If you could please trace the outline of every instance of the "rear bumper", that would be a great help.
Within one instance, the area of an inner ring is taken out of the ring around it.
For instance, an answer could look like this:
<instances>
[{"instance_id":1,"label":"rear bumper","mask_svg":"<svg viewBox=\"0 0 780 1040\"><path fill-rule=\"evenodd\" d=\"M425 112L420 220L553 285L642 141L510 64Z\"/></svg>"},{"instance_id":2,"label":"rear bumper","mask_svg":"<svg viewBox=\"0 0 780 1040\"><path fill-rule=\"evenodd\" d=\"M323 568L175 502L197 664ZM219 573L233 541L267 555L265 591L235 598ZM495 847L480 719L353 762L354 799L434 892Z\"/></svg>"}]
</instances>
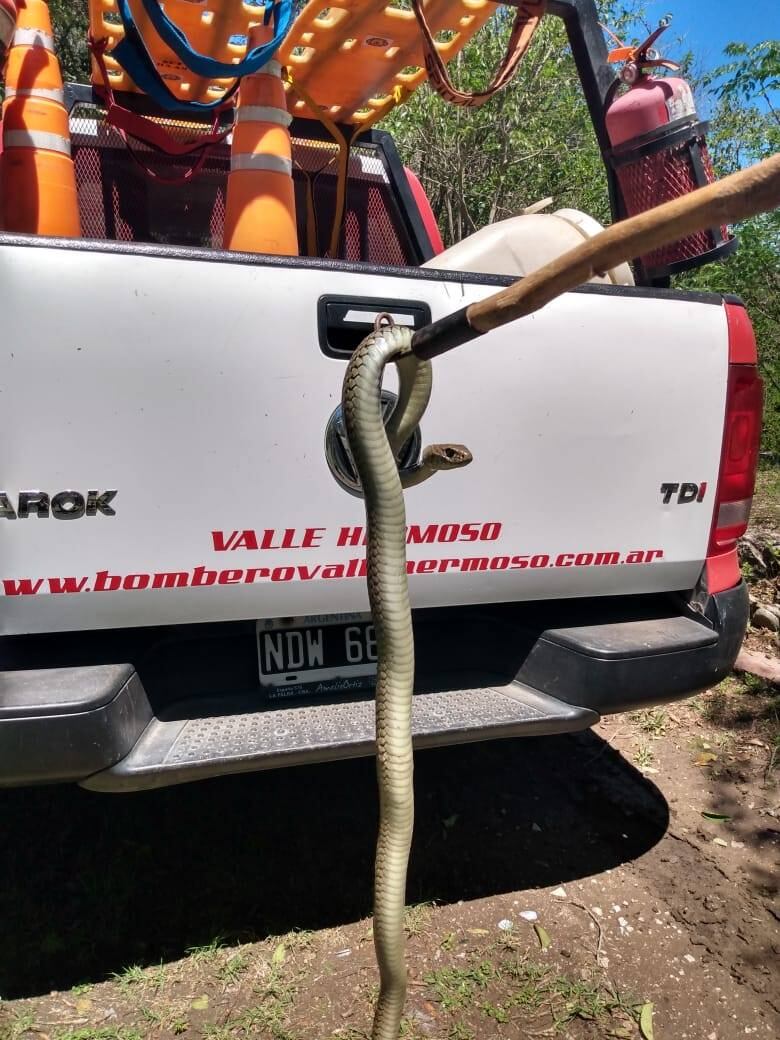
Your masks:
<instances>
[{"instance_id":1,"label":"rear bumper","mask_svg":"<svg viewBox=\"0 0 780 1040\"><path fill-rule=\"evenodd\" d=\"M742 644L749 619L748 589L743 582L733 588L708 597L702 613L641 617L630 620L547 630L540 636L518 674L524 682L566 702L591 709L603 715L670 701L688 696L718 683L729 674Z\"/></svg>"},{"instance_id":2,"label":"rear bumper","mask_svg":"<svg viewBox=\"0 0 780 1040\"><path fill-rule=\"evenodd\" d=\"M0 673L0 787L73 780L96 790L138 790L228 773L370 754L374 751L372 714L364 696L325 703L262 703L251 683L253 630L244 623L232 626L195 626L184 634L159 633L147 647L137 631L125 644L115 636L73 637L72 644L29 637L0 643L0 652L11 667ZM641 597L421 611L415 615L418 654L414 736L418 747L513 736L571 731L592 725L600 715L674 700L715 684L729 673L740 647L748 619L748 589L743 584L708 598L701 612L692 612L676 597ZM85 663L119 654L127 650L128 663ZM32 669L24 666L32 654L38 663L49 655L52 667Z\"/></svg>"}]
</instances>

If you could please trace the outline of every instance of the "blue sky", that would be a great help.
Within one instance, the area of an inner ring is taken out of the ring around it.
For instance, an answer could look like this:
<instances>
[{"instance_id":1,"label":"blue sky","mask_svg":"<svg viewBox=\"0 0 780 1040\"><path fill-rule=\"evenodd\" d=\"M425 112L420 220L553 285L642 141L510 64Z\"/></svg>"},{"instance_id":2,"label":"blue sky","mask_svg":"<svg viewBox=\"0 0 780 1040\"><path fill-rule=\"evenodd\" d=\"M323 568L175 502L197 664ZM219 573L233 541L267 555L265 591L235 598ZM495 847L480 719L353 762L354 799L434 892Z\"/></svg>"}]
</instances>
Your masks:
<instances>
[{"instance_id":1,"label":"blue sky","mask_svg":"<svg viewBox=\"0 0 780 1040\"><path fill-rule=\"evenodd\" d=\"M752 44L768 39L780 39L780 0L744 0L737 4L729 0L652 0L649 10L652 25L667 13L674 15L672 25L667 35L683 36L702 64L707 70L721 63L723 46L733 40Z\"/></svg>"},{"instance_id":2,"label":"blue sky","mask_svg":"<svg viewBox=\"0 0 780 1040\"><path fill-rule=\"evenodd\" d=\"M685 49L693 51L702 70L709 70L725 62L723 47L731 41L744 42L750 45L769 39L780 39L780 0L742 0L741 4L730 0L652 0L648 6L650 24L655 25L667 12L673 15L672 25L666 35L667 43L661 40L662 50L671 58L675 56L677 38L683 37ZM779 91L774 96L780 102Z\"/></svg>"}]
</instances>

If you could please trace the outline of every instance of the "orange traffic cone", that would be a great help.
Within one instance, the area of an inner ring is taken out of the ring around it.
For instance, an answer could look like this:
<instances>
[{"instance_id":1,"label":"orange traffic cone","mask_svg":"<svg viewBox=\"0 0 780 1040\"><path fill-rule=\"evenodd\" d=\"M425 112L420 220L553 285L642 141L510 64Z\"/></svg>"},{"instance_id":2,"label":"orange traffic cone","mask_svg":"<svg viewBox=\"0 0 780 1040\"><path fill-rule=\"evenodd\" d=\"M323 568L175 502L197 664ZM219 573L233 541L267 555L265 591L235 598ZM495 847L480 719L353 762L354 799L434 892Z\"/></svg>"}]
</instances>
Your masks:
<instances>
[{"instance_id":1,"label":"orange traffic cone","mask_svg":"<svg viewBox=\"0 0 780 1040\"><path fill-rule=\"evenodd\" d=\"M3 105L3 171L2 223L6 230L77 238L81 235L75 172L71 156L68 114L64 106L62 75L54 49L52 30L48 6L44 0L17 0L18 20L9 53L6 74L6 99Z\"/></svg>"},{"instance_id":2,"label":"orange traffic cone","mask_svg":"<svg viewBox=\"0 0 780 1040\"><path fill-rule=\"evenodd\" d=\"M224 240L225 249L282 255L298 255L298 245L289 128L291 118L288 112L278 61L269 61L260 72L247 76L242 81L231 150L231 171L228 178ZM271 26L256 25L249 29L248 50L253 49L271 39Z\"/></svg>"}]
</instances>

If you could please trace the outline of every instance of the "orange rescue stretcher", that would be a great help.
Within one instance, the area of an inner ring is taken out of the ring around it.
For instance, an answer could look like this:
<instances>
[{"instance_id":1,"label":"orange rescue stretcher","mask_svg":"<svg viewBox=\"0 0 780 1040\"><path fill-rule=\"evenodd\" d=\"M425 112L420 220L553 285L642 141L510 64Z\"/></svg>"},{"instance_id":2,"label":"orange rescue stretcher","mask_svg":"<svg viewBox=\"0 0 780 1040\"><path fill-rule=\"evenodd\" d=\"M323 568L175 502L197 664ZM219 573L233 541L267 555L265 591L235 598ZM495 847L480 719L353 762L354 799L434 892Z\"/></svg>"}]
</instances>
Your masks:
<instances>
[{"instance_id":1,"label":"orange rescue stretcher","mask_svg":"<svg viewBox=\"0 0 780 1040\"><path fill-rule=\"evenodd\" d=\"M327 0L311 0L298 15L276 58L322 110L339 123L362 124L382 117L427 79L421 32L414 10L401 0L338 0L328 5ZM249 28L263 19L264 7L256 3L209 0L195 5L191 0L166 0L165 12L185 34L194 50L211 55L222 62L238 64L246 54ZM224 96L232 84L229 78L208 80L193 74L158 36L138 0L129 1L148 52L170 91L182 102L209 102ZM498 9L493 0L428 0L424 5L426 19L435 38L435 46L444 63L450 62ZM138 89L128 74L110 53L125 36L116 0L89 0L90 32L95 39L109 37L105 61L112 88L121 93ZM293 114L306 116L307 103L298 98L292 104ZM102 86L102 71L93 60L92 75L94 85Z\"/></svg>"}]
</instances>

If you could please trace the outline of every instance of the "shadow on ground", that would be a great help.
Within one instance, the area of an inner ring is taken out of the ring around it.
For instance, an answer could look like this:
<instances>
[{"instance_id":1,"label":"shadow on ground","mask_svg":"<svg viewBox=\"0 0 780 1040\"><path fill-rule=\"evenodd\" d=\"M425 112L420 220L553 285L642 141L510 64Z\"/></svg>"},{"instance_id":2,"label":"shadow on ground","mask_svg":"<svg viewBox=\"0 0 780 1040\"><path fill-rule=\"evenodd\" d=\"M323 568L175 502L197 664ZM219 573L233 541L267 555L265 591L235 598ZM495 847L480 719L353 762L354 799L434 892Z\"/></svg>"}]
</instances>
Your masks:
<instances>
[{"instance_id":1,"label":"shadow on ground","mask_svg":"<svg viewBox=\"0 0 780 1040\"><path fill-rule=\"evenodd\" d=\"M370 913L372 861L377 807L373 761L361 760L222 779L137 795L100 795L69 787L0 791L0 929L0 997L30 996L88 981L98 981L133 964L147 965L177 958L221 935L227 942L257 939L295 929L315 929L354 921ZM596 873L638 857L661 840L668 821L667 805L656 789L592 732L569 736L505 741L422 752L416 758L417 819L408 900L448 902L561 883Z\"/></svg>"}]
</instances>

